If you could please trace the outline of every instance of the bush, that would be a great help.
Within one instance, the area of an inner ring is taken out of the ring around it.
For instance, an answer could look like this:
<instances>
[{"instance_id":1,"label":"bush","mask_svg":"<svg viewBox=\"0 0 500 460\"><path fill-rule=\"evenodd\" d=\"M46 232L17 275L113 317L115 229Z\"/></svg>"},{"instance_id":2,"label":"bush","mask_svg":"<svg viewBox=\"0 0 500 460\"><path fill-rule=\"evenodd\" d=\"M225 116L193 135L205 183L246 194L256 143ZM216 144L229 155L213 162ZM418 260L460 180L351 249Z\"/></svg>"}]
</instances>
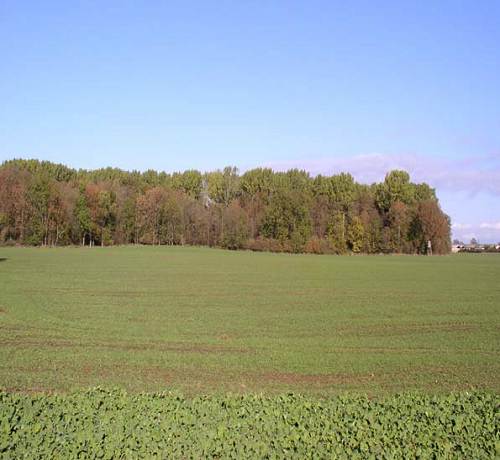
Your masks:
<instances>
[{"instance_id":1,"label":"bush","mask_svg":"<svg viewBox=\"0 0 500 460\"><path fill-rule=\"evenodd\" d=\"M328 239L320 238L313 236L307 242L304 248L304 252L314 254L334 254L335 251L332 245Z\"/></svg>"},{"instance_id":2,"label":"bush","mask_svg":"<svg viewBox=\"0 0 500 460\"><path fill-rule=\"evenodd\" d=\"M246 244L245 247L250 250L255 251L286 252L291 252L287 251L288 247L276 239L268 238L257 238L249 240Z\"/></svg>"}]
</instances>

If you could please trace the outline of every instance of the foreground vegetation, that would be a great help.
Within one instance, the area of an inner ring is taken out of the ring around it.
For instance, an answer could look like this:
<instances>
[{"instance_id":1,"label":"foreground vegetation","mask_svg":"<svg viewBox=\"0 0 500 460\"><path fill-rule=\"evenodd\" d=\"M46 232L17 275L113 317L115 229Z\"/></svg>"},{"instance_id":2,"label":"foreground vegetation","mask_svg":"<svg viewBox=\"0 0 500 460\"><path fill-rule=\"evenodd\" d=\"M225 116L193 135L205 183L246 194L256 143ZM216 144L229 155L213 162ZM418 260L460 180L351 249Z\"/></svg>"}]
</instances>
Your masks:
<instances>
[{"instance_id":1,"label":"foreground vegetation","mask_svg":"<svg viewBox=\"0 0 500 460\"><path fill-rule=\"evenodd\" d=\"M51 246L74 244L103 245L138 243L157 245L202 245L232 249L245 248L260 251L326 253L427 253L430 240L433 253L448 253L450 249L450 221L440 208L435 191L425 183L415 185L405 171L390 171L382 183L368 185L356 183L351 175L346 173L312 177L305 171L294 170L280 172L259 168L239 175L235 167L203 174L195 170L171 174L156 171L130 172L109 168L92 171L75 170L62 165L32 160L11 160L0 165L0 244L46 245Z\"/></svg>"},{"instance_id":2,"label":"foreground vegetation","mask_svg":"<svg viewBox=\"0 0 500 460\"><path fill-rule=\"evenodd\" d=\"M0 456L7 458L233 458L465 458L473 459L490 458L500 455L500 398L496 395L481 393L463 393L437 397L414 394L397 395L378 400L370 400L365 397L345 396L323 400L291 395L265 397L260 395L199 397L187 399L175 394L129 395L121 391L107 391L97 389L63 396L50 396L17 395L0 392Z\"/></svg>"},{"instance_id":3,"label":"foreground vegetation","mask_svg":"<svg viewBox=\"0 0 500 460\"><path fill-rule=\"evenodd\" d=\"M349 390L379 395L416 389L434 394L477 388L500 392L500 283L500 257L495 254L463 254L439 257L390 256L319 256L226 251L216 249L176 247L113 247L105 248L0 248L0 345L0 385L11 391L67 391L101 385L122 387L132 392L176 389L186 394L211 394L225 391L278 393L293 392L330 395Z\"/></svg>"}]
</instances>

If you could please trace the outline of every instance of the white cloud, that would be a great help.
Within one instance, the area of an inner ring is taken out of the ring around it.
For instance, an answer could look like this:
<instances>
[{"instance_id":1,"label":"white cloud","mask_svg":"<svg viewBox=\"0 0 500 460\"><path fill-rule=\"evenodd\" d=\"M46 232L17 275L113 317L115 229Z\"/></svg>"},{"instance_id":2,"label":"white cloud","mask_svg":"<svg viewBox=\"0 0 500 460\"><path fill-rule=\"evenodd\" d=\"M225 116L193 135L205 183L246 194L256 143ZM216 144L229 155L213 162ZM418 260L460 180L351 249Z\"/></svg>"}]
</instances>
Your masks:
<instances>
[{"instance_id":1,"label":"white cloud","mask_svg":"<svg viewBox=\"0 0 500 460\"><path fill-rule=\"evenodd\" d=\"M492 223L481 223L479 226L479 228L484 229L496 230L500 230L500 222L496 222Z\"/></svg>"}]
</instances>

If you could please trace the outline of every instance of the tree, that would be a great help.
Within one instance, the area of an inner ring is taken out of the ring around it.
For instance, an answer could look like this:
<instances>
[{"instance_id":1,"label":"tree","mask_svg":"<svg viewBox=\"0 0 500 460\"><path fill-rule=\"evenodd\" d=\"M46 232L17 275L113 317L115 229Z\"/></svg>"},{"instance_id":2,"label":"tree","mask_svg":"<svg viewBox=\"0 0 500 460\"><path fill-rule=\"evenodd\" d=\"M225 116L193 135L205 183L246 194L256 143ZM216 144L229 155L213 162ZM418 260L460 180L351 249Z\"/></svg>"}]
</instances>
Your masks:
<instances>
[{"instance_id":1,"label":"tree","mask_svg":"<svg viewBox=\"0 0 500 460\"><path fill-rule=\"evenodd\" d=\"M223 234L224 235L222 243L223 247L230 249L238 249L243 248L245 243L247 240L249 235L248 226L248 219L247 215L241 207L238 201L233 201L226 209L226 215L224 220L225 226Z\"/></svg>"},{"instance_id":2,"label":"tree","mask_svg":"<svg viewBox=\"0 0 500 460\"><path fill-rule=\"evenodd\" d=\"M287 241L291 241L294 252L299 252L304 246L311 233L311 224L309 212L301 194L295 191L283 189L275 192L268 208L261 227L261 233L264 237L278 240L283 244Z\"/></svg>"},{"instance_id":3,"label":"tree","mask_svg":"<svg viewBox=\"0 0 500 460\"><path fill-rule=\"evenodd\" d=\"M209 196L215 203L219 205L220 231L220 240L224 240L224 222L225 208L228 207L232 200L236 198L239 192L239 179L237 167L226 166L223 171L217 171L206 175L206 178L208 185Z\"/></svg>"},{"instance_id":4,"label":"tree","mask_svg":"<svg viewBox=\"0 0 500 460\"><path fill-rule=\"evenodd\" d=\"M0 213L0 241L5 241L5 236L8 230L8 225L7 227L8 220L7 215L1 212Z\"/></svg>"},{"instance_id":5,"label":"tree","mask_svg":"<svg viewBox=\"0 0 500 460\"><path fill-rule=\"evenodd\" d=\"M112 236L114 228L115 218L115 198L113 193L104 189L98 192L97 210L96 219L96 225L100 232L100 241L102 246L113 243Z\"/></svg>"},{"instance_id":6,"label":"tree","mask_svg":"<svg viewBox=\"0 0 500 460\"><path fill-rule=\"evenodd\" d=\"M184 218L184 239L187 244L196 245L204 245L211 246L215 243L212 238L211 225L212 223L211 210L203 205L200 201L194 200L187 200L183 210Z\"/></svg>"},{"instance_id":7,"label":"tree","mask_svg":"<svg viewBox=\"0 0 500 460\"><path fill-rule=\"evenodd\" d=\"M382 236L383 220L374 202L374 197L373 188L368 186L358 186L352 211L354 216L359 216L364 228L364 236L362 252L369 253L376 253L382 251L382 244L381 246Z\"/></svg>"},{"instance_id":8,"label":"tree","mask_svg":"<svg viewBox=\"0 0 500 460\"><path fill-rule=\"evenodd\" d=\"M420 237L420 244L421 252L425 252L426 245L427 241L431 241L433 253L440 254L449 253L451 248L451 227L449 217L442 212L437 202L433 200L427 200L419 203L416 216L418 232L416 237Z\"/></svg>"},{"instance_id":9,"label":"tree","mask_svg":"<svg viewBox=\"0 0 500 460\"><path fill-rule=\"evenodd\" d=\"M318 239L322 239L326 236L330 218L330 212L328 200L326 196L320 195L312 202L311 211L311 215L313 226L313 233Z\"/></svg>"},{"instance_id":10,"label":"tree","mask_svg":"<svg viewBox=\"0 0 500 460\"><path fill-rule=\"evenodd\" d=\"M408 207L402 201L396 201L391 204L388 214L388 218L392 231L392 242L391 246L394 251L399 253L403 252L404 244L406 240L406 235L408 231L409 217Z\"/></svg>"},{"instance_id":11,"label":"tree","mask_svg":"<svg viewBox=\"0 0 500 460\"><path fill-rule=\"evenodd\" d=\"M195 170L189 170L182 173L174 173L172 177L172 185L174 189L180 190L184 192L189 196L196 199L200 197L202 189L203 177L199 171Z\"/></svg>"},{"instance_id":12,"label":"tree","mask_svg":"<svg viewBox=\"0 0 500 460\"><path fill-rule=\"evenodd\" d=\"M90 219L90 232L91 246L97 240L102 246L112 243L112 235L114 230L115 218L115 194L109 190L109 185L104 183L88 183L85 188L85 197Z\"/></svg>"},{"instance_id":13,"label":"tree","mask_svg":"<svg viewBox=\"0 0 500 460\"><path fill-rule=\"evenodd\" d=\"M363 248L364 237L365 231L362 223L360 217L355 217L351 219L348 227L347 238L349 246L352 252L357 253L361 252Z\"/></svg>"},{"instance_id":14,"label":"tree","mask_svg":"<svg viewBox=\"0 0 500 460\"><path fill-rule=\"evenodd\" d=\"M85 192L85 188L82 186L79 191L78 197L76 201L75 210L75 219L76 219L79 237L82 242L82 246L85 246L86 237L89 236L89 246L92 246L93 241L92 236L92 229L90 213L88 206Z\"/></svg>"},{"instance_id":15,"label":"tree","mask_svg":"<svg viewBox=\"0 0 500 460\"><path fill-rule=\"evenodd\" d=\"M258 231L265 213L265 209L268 204L273 188L273 173L271 169L265 168L257 168L246 172L240 179L240 192L241 190L240 204L247 214L249 218L250 228L250 235L253 239L258 236Z\"/></svg>"},{"instance_id":16,"label":"tree","mask_svg":"<svg viewBox=\"0 0 500 460\"><path fill-rule=\"evenodd\" d=\"M383 211L388 212L394 202L398 201L406 205L412 204L414 197L414 189L410 181L409 175L406 171L394 170L387 174L383 183L378 185L376 192L376 202L378 207Z\"/></svg>"},{"instance_id":17,"label":"tree","mask_svg":"<svg viewBox=\"0 0 500 460\"><path fill-rule=\"evenodd\" d=\"M273 188L273 180L274 174L272 170L268 168L258 168L247 171L240 177L240 186L242 197L245 199L251 199L251 197L258 195L262 197L267 204Z\"/></svg>"},{"instance_id":18,"label":"tree","mask_svg":"<svg viewBox=\"0 0 500 460\"><path fill-rule=\"evenodd\" d=\"M337 252L425 252L426 238L430 238L436 252L445 252L449 246L449 219L441 210L434 190L429 185L412 183L406 171L390 171L382 184L363 185L355 182L350 174L343 173L312 178L306 171L295 169L284 172L275 172L267 168L257 168L240 175L234 166L203 174L195 169L171 174L155 170L129 172L114 168L78 171L65 166L36 160L11 160L0 165L0 244L9 241L24 244L122 244L126 243L163 244L200 244L212 246L235 247L251 246L263 249L284 251Z\"/></svg>"},{"instance_id":19,"label":"tree","mask_svg":"<svg viewBox=\"0 0 500 460\"><path fill-rule=\"evenodd\" d=\"M332 217L329 230L330 238L334 240L334 245L339 252L345 252L347 245L346 230L347 216L353 203L356 189L353 177L349 174L342 173L331 177L324 182L325 193L329 201L329 206L332 213Z\"/></svg>"},{"instance_id":20,"label":"tree","mask_svg":"<svg viewBox=\"0 0 500 460\"><path fill-rule=\"evenodd\" d=\"M337 211L331 215L328 226L327 230L327 234L331 244L335 252L339 254L344 254L347 250L347 243L345 227L345 214L339 211Z\"/></svg>"},{"instance_id":21,"label":"tree","mask_svg":"<svg viewBox=\"0 0 500 460\"><path fill-rule=\"evenodd\" d=\"M161 239L162 213L166 195L165 190L161 187L155 187L146 191L144 195L139 196L137 199L137 206L139 233L139 241L148 244L161 244Z\"/></svg>"},{"instance_id":22,"label":"tree","mask_svg":"<svg viewBox=\"0 0 500 460\"><path fill-rule=\"evenodd\" d=\"M182 205L184 200L183 192L177 192L177 193L167 190L165 194L161 210L161 229L160 244L167 244L171 245L183 243L183 218Z\"/></svg>"},{"instance_id":23,"label":"tree","mask_svg":"<svg viewBox=\"0 0 500 460\"><path fill-rule=\"evenodd\" d=\"M52 224L51 231L53 231L55 236L53 241L55 245L64 244L70 244L73 240L74 235L78 233L76 220L74 216L76 204L78 197L78 191L71 183L63 182L58 182L55 184L56 190L56 195L57 199L51 202L50 214L52 217L51 222ZM76 236L76 242L79 242L79 236Z\"/></svg>"},{"instance_id":24,"label":"tree","mask_svg":"<svg viewBox=\"0 0 500 460\"><path fill-rule=\"evenodd\" d=\"M239 179L237 167L226 166L222 171L216 171L212 173L208 173L206 176L210 198L214 200L214 201L227 207L232 200L237 196L239 188Z\"/></svg>"},{"instance_id":25,"label":"tree","mask_svg":"<svg viewBox=\"0 0 500 460\"><path fill-rule=\"evenodd\" d=\"M119 244L138 243L138 216L136 204L137 202L137 193L135 189L127 185L119 185L115 192L116 222L115 229L115 233L113 237L114 242Z\"/></svg>"},{"instance_id":26,"label":"tree","mask_svg":"<svg viewBox=\"0 0 500 460\"><path fill-rule=\"evenodd\" d=\"M31 224L29 230L28 243L36 245L49 245L49 203L52 197L51 182L46 174L35 175L27 191L28 200L30 211L30 216Z\"/></svg>"},{"instance_id":27,"label":"tree","mask_svg":"<svg viewBox=\"0 0 500 460\"><path fill-rule=\"evenodd\" d=\"M3 216L2 235L2 241L13 240L24 244L29 214L27 194L31 177L27 172L20 169L17 166L8 164L0 169L0 212Z\"/></svg>"}]
</instances>

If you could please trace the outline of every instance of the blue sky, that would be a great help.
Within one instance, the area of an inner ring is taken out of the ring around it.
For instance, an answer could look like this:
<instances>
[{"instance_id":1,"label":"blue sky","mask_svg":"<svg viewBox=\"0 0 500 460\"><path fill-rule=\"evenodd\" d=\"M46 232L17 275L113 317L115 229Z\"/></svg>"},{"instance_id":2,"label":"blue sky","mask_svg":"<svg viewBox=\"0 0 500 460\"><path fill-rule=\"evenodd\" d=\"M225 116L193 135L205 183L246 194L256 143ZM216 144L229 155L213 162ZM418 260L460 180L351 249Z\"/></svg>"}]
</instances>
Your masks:
<instances>
[{"instance_id":1,"label":"blue sky","mask_svg":"<svg viewBox=\"0 0 500 460\"><path fill-rule=\"evenodd\" d=\"M40 2L0 0L0 161L15 157L47 159L77 167L92 168L111 165L126 169L207 170L235 164L241 170L264 165L280 169L296 167L329 174L343 170L352 172L359 181L381 180L387 168L404 167L415 179L436 186L443 208L452 218L455 236L465 239L475 236L484 241L500 241L500 43L500 1L341 2L329 1L227 1L207 2L130 1Z\"/></svg>"}]
</instances>

